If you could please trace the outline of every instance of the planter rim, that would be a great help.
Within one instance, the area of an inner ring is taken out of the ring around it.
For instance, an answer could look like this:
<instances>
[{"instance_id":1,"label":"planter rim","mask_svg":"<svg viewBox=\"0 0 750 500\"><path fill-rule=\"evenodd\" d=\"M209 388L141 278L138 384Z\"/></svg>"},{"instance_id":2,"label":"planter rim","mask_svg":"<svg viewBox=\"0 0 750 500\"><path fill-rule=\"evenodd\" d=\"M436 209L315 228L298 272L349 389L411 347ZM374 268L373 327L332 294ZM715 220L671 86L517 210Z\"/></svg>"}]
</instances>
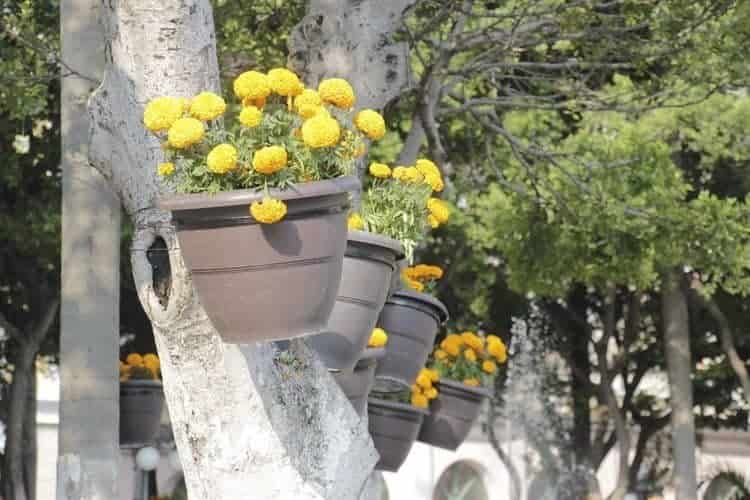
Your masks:
<instances>
[{"instance_id":1,"label":"planter rim","mask_svg":"<svg viewBox=\"0 0 750 500\"><path fill-rule=\"evenodd\" d=\"M120 382L120 386L143 387L162 387L163 385L161 380L136 379L130 380Z\"/></svg>"},{"instance_id":2,"label":"planter rim","mask_svg":"<svg viewBox=\"0 0 750 500\"><path fill-rule=\"evenodd\" d=\"M449 313L445 305L438 299L429 294L415 291L402 289L396 291L387 299L386 303L410 307L414 307L415 302L421 305L425 305L432 309L437 317L439 323L441 324L448 320Z\"/></svg>"},{"instance_id":3,"label":"planter rim","mask_svg":"<svg viewBox=\"0 0 750 500\"><path fill-rule=\"evenodd\" d=\"M389 401L373 397L368 397L368 405L408 413L413 413L425 415L429 415L429 410L416 407L410 404L402 403L393 401Z\"/></svg>"},{"instance_id":4,"label":"planter rim","mask_svg":"<svg viewBox=\"0 0 750 500\"><path fill-rule=\"evenodd\" d=\"M348 242L377 246L389 250L395 254L395 262L405 257L404 254L403 248L400 242L392 238L375 233L358 230L348 230Z\"/></svg>"},{"instance_id":5,"label":"planter rim","mask_svg":"<svg viewBox=\"0 0 750 500\"><path fill-rule=\"evenodd\" d=\"M189 210L205 208L216 208L243 205L248 205L255 201L261 200L265 195L264 191L251 189L225 191L213 194L202 193L182 194L166 194L159 197L158 202L158 208L172 211ZM344 176L333 179L295 184L285 189L274 188L269 190L271 196L281 200L292 200L328 196L350 191L359 191L361 186L357 176Z\"/></svg>"},{"instance_id":6,"label":"planter rim","mask_svg":"<svg viewBox=\"0 0 750 500\"><path fill-rule=\"evenodd\" d=\"M491 393L489 389L479 386L480 387L470 386L455 380L442 378L435 384L439 386L443 386L459 391L467 392L474 395L481 397L490 397Z\"/></svg>"},{"instance_id":7,"label":"planter rim","mask_svg":"<svg viewBox=\"0 0 750 500\"><path fill-rule=\"evenodd\" d=\"M367 347L358 361L358 362L371 360L375 360L380 359L385 356L387 350L383 347Z\"/></svg>"}]
</instances>

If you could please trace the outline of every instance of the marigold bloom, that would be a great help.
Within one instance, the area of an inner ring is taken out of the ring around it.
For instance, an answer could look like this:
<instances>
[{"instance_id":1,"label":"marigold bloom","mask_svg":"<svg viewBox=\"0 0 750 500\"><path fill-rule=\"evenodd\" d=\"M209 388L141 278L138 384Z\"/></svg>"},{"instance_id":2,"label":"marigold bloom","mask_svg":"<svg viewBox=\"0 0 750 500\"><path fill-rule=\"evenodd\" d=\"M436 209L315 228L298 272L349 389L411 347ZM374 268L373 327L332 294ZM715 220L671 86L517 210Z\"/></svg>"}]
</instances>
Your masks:
<instances>
[{"instance_id":1,"label":"marigold bloom","mask_svg":"<svg viewBox=\"0 0 750 500\"><path fill-rule=\"evenodd\" d=\"M491 360L485 360L482 364L482 370L489 374L493 374L497 371L497 367L496 363Z\"/></svg>"},{"instance_id":2,"label":"marigold bloom","mask_svg":"<svg viewBox=\"0 0 750 500\"><path fill-rule=\"evenodd\" d=\"M159 163L157 170L159 175L163 177L167 177L172 175L175 171L175 167L174 163L169 162Z\"/></svg>"},{"instance_id":3,"label":"marigold bloom","mask_svg":"<svg viewBox=\"0 0 750 500\"><path fill-rule=\"evenodd\" d=\"M391 176L391 170L389 166L383 163L379 163L373 162L369 167L369 174L377 178L387 178Z\"/></svg>"},{"instance_id":4,"label":"marigold bloom","mask_svg":"<svg viewBox=\"0 0 750 500\"><path fill-rule=\"evenodd\" d=\"M280 170L286 166L288 159L287 151L283 147L274 145L275 146L268 146L255 151L252 161L254 169L260 173L267 175L270 175Z\"/></svg>"},{"instance_id":5,"label":"marigold bloom","mask_svg":"<svg viewBox=\"0 0 750 500\"><path fill-rule=\"evenodd\" d=\"M224 113L226 109L226 104L223 98L216 94L211 92L201 92L191 101L190 112L191 116L200 120L207 121L216 119Z\"/></svg>"},{"instance_id":6,"label":"marigold bloom","mask_svg":"<svg viewBox=\"0 0 750 500\"><path fill-rule=\"evenodd\" d=\"M424 394L413 393L411 397L411 404L418 408L428 408L429 404L428 398Z\"/></svg>"},{"instance_id":7,"label":"marigold bloom","mask_svg":"<svg viewBox=\"0 0 750 500\"><path fill-rule=\"evenodd\" d=\"M436 399L438 397L438 393L437 389L433 387L425 391L424 394L427 399L430 400Z\"/></svg>"},{"instance_id":8,"label":"marigold bloom","mask_svg":"<svg viewBox=\"0 0 750 500\"><path fill-rule=\"evenodd\" d=\"M501 364L507 362L507 350L505 344L501 340L493 341L488 340L487 351L491 355Z\"/></svg>"},{"instance_id":9,"label":"marigold bloom","mask_svg":"<svg viewBox=\"0 0 750 500\"><path fill-rule=\"evenodd\" d=\"M354 125L370 139L375 140L379 140L385 135L386 129L383 117L376 111L370 109L366 109L361 111L355 116Z\"/></svg>"},{"instance_id":10,"label":"marigold bloom","mask_svg":"<svg viewBox=\"0 0 750 500\"><path fill-rule=\"evenodd\" d=\"M368 347L383 347L387 344L388 338L388 334L381 328L377 327L372 330L371 336L368 342Z\"/></svg>"},{"instance_id":11,"label":"marigold bloom","mask_svg":"<svg viewBox=\"0 0 750 500\"><path fill-rule=\"evenodd\" d=\"M444 184L441 176L429 173L427 174L423 173L424 178L424 182L430 186L434 192L441 192L444 188Z\"/></svg>"},{"instance_id":12,"label":"marigold bloom","mask_svg":"<svg viewBox=\"0 0 750 500\"><path fill-rule=\"evenodd\" d=\"M302 125L302 134L303 142L310 148L315 149L335 146L339 141L341 130L337 121L333 118L324 114L319 114L309 119Z\"/></svg>"},{"instance_id":13,"label":"marigold bloom","mask_svg":"<svg viewBox=\"0 0 750 500\"><path fill-rule=\"evenodd\" d=\"M240 124L246 127L250 128L258 126L261 122L263 118L263 113L258 107L254 106L245 106L240 113L239 118Z\"/></svg>"},{"instance_id":14,"label":"marigold bloom","mask_svg":"<svg viewBox=\"0 0 750 500\"><path fill-rule=\"evenodd\" d=\"M426 368L425 369L425 373L429 376L431 381L434 382L438 382L440 378L438 371L434 369Z\"/></svg>"},{"instance_id":15,"label":"marigold bloom","mask_svg":"<svg viewBox=\"0 0 750 500\"><path fill-rule=\"evenodd\" d=\"M364 228L364 221L360 215L356 213L352 213L348 218L347 223L349 230L360 230Z\"/></svg>"},{"instance_id":16,"label":"marigold bloom","mask_svg":"<svg viewBox=\"0 0 750 500\"><path fill-rule=\"evenodd\" d=\"M441 200L437 198L430 198L427 203L427 207L431 215L433 215L440 224L444 224L448 221L450 216L450 212L447 204Z\"/></svg>"},{"instance_id":17,"label":"marigold bloom","mask_svg":"<svg viewBox=\"0 0 750 500\"><path fill-rule=\"evenodd\" d=\"M268 224L275 223L283 219L286 214L287 210L286 204L282 201L268 197L264 197L262 201L256 201L251 204L250 209L251 216L261 223Z\"/></svg>"},{"instance_id":18,"label":"marigold bloom","mask_svg":"<svg viewBox=\"0 0 750 500\"><path fill-rule=\"evenodd\" d=\"M346 80L338 78L332 78L321 81L318 88L318 92L322 100L343 109L351 109L355 103L355 97L353 89Z\"/></svg>"},{"instance_id":19,"label":"marigold bloom","mask_svg":"<svg viewBox=\"0 0 750 500\"><path fill-rule=\"evenodd\" d=\"M316 115L321 107L322 101L319 94L315 90L309 89L304 89L301 94L294 99L294 110L304 119L310 118Z\"/></svg>"},{"instance_id":20,"label":"marigold bloom","mask_svg":"<svg viewBox=\"0 0 750 500\"><path fill-rule=\"evenodd\" d=\"M432 387L432 382L431 378L429 374L424 372L424 368L418 375L416 379L416 385L424 389L428 389Z\"/></svg>"},{"instance_id":21,"label":"marigold bloom","mask_svg":"<svg viewBox=\"0 0 750 500\"><path fill-rule=\"evenodd\" d=\"M276 68L268 71L268 81L272 91L284 97L296 96L302 93L304 87L296 74L285 68Z\"/></svg>"},{"instance_id":22,"label":"marigold bloom","mask_svg":"<svg viewBox=\"0 0 750 500\"><path fill-rule=\"evenodd\" d=\"M143 366L143 359L141 355L137 353L130 353L126 358L126 362L128 365L135 366Z\"/></svg>"},{"instance_id":23,"label":"marigold bloom","mask_svg":"<svg viewBox=\"0 0 750 500\"><path fill-rule=\"evenodd\" d=\"M199 120L195 118L180 118L173 123L168 132L168 142L171 147L178 149L185 149L201 141L204 135L205 131L203 123Z\"/></svg>"},{"instance_id":24,"label":"marigold bloom","mask_svg":"<svg viewBox=\"0 0 750 500\"><path fill-rule=\"evenodd\" d=\"M265 99L271 93L271 89L268 77L264 74L257 71L248 71L239 75L233 83L233 87L235 94L238 98L243 100L247 98L254 100L257 99Z\"/></svg>"},{"instance_id":25,"label":"marigold bloom","mask_svg":"<svg viewBox=\"0 0 750 500\"><path fill-rule=\"evenodd\" d=\"M469 361L474 362L476 362L477 358L476 353L472 348L467 348L464 352L463 354L465 358Z\"/></svg>"},{"instance_id":26,"label":"marigold bloom","mask_svg":"<svg viewBox=\"0 0 750 500\"><path fill-rule=\"evenodd\" d=\"M440 225L440 224L436 218L432 214L428 214L427 219L428 223L432 229L437 229Z\"/></svg>"},{"instance_id":27,"label":"marigold bloom","mask_svg":"<svg viewBox=\"0 0 750 500\"><path fill-rule=\"evenodd\" d=\"M238 153L235 147L229 144L220 144L213 148L209 153L207 157L207 165L209 170L213 173L222 175L236 168L238 159Z\"/></svg>"},{"instance_id":28,"label":"marigold bloom","mask_svg":"<svg viewBox=\"0 0 750 500\"><path fill-rule=\"evenodd\" d=\"M441 349L438 349L434 351L434 358L440 361L445 360L448 356L448 355L445 351Z\"/></svg>"},{"instance_id":29,"label":"marigold bloom","mask_svg":"<svg viewBox=\"0 0 750 500\"><path fill-rule=\"evenodd\" d=\"M149 131L156 132L169 129L183 114L183 107L181 99L169 97L159 97L149 101L144 110L143 120L144 124Z\"/></svg>"}]
</instances>

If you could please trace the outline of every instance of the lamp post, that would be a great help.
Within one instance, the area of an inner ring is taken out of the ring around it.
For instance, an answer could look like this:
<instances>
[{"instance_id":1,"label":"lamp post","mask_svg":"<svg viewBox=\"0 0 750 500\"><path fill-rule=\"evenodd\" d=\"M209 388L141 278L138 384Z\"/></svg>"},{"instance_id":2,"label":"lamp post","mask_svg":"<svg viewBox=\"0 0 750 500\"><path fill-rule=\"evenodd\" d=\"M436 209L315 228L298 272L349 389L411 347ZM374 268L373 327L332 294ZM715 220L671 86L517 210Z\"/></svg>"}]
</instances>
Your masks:
<instances>
[{"instance_id":1,"label":"lamp post","mask_svg":"<svg viewBox=\"0 0 750 500\"><path fill-rule=\"evenodd\" d=\"M148 446L138 450L135 457L135 460L137 468L140 472L141 479L140 484L141 485L140 492L136 488L136 495L135 500L149 500L149 472L157 468L160 458L159 452L155 447Z\"/></svg>"}]
</instances>

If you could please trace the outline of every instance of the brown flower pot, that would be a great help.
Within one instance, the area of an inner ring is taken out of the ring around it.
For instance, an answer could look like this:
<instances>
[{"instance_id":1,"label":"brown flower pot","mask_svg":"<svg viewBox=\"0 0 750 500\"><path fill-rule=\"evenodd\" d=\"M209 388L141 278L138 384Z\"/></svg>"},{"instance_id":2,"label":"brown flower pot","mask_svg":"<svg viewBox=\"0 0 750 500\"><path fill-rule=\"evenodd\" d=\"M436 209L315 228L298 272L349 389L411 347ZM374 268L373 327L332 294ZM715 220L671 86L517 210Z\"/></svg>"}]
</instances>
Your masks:
<instances>
[{"instance_id":1,"label":"brown flower pot","mask_svg":"<svg viewBox=\"0 0 750 500\"><path fill-rule=\"evenodd\" d=\"M408 404L383 400L369 397L368 404L368 421L369 431L375 447L380 457L375 469L396 472L404 462L417 436L424 417L429 414L427 410L418 408Z\"/></svg>"},{"instance_id":2,"label":"brown flower pot","mask_svg":"<svg viewBox=\"0 0 750 500\"><path fill-rule=\"evenodd\" d=\"M486 388L469 386L453 380L441 379L436 385L439 393L438 397L431 402L429 415L425 417L418 437L418 441L449 450L456 450L464 441L478 418L483 400L491 395Z\"/></svg>"},{"instance_id":3,"label":"brown flower pot","mask_svg":"<svg viewBox=\"0 0 750 500\"><path fill-rule=\"evenodd\" d=\"M440 301L428 294L407 290L399 290L388 299L378 320L378 325L388 333L388 342L386 346L386 356L377 364L375 388L376 392L397 392L409 387L413 384L420 370L424 365L432 348L439 327L448 317L448 311Z\"/></svg>"},{"instance_id":4,"label":"brown flower pot","mask_svg":"<svg viewBox=\"0 0 750 500\"><path fill-rule=\"evenodd\" d=\"M382 358L385 353L385 348L367 348L362 357L356 364L353 370L341 371L333 374L334 378L354 408L358 415L362 416L365 412L367 404L367 399L373 384L374 380L375 371L378 359Z\"/></svg>"},{"instance_id":5,"label":"brown flower pot","mask_svg":"<svg viewBox=\"0 0 750 500\"><path fill-rule=\"evenodd\" d=\"M244 190L216 193L167 196L160 200L160 208L171 210L184 258L200 300L215 328L227 343L244 343L291 338L318 333L324 330L333 306L339 286L347 235L346 212L349 202L348 191L359 190L359 181L353 177L299 184L284 190L271 190L270 195L287 203L287 215L279 223L262 225L249 215L249 205L265 196L262 192Z\"/></svg>"},{"instance_id":6,"label":"brown flower pot","mask_svg":"<svg viewBox=\"0 0 750 500\"><path fill-rule=\"evenodd\" d=\"M386 300L397 258L402 254L402 248L398 241L375 234L361 231L349 231L348 242L344 259L341 283L333 310L328 321L326 332L306 339L307 344L314 349L328 369L351 370L360 358L365 349L378 317Z\"/></svg>"},{"instance_id":7,"label":"brown flower pot","mask_svg":"<svg viewBox=\"0 0 750 500\"><path fill-rule=\"evenodd\" d=\"M141 447L152 443L158 435L164 401L162 382L153 380L130 380L120 383L120 396L119 407L120 411L119 426L120 446L125 447Z\"/></svg>"}]
</instances>

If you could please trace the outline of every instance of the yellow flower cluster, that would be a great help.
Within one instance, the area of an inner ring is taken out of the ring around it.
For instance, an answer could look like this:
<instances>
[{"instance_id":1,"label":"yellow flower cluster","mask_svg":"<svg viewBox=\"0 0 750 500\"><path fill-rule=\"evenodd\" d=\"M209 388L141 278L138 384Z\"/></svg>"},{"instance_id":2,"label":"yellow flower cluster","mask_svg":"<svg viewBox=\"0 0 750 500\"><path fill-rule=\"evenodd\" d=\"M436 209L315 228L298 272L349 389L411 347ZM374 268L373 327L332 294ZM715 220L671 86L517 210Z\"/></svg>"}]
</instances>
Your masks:
<instances>
[{"instance_id":1,"label":"yellow flower cluster","mask_svg":"<svg viewBox=\"0 0 750 500\"><path fill-rule=\"evenodd\" d=\"M171 176L174 172L175 168L174 164L170 162L159 163L157 171L160 176L165 177Z\"/></svg>"},{"instance_id":2,"label":"yellow flower cluster","mask_svg":"<svg viewBox=\"0 0 750 500\"><path fill-rule=\"evenodd\" d=\"M404 182L418 183L423 181L424 177L419 170L414 167L397 166L393 169L392 173L392 177L397 180Z\"/></svg>"},{"instance_id":3,"label":"yellow flower cluster","mask_svg":"<svg viewBox=\"0 0 750 500\"><path fill-rule=\"evenodd\" d=\"M486 338L476 333L467 331L459 334L449 334L432 353L433 364L440 370L442 375L462 381L465 385L476 386L480 385L480 377L487 377L491 379L497 372L498 365L507 362L507 353L506 346L500 338L494 335L488 335Z\"/></svg>"},{"instance_id":4,"label":"yellow flower cluster","mask_svg":"<svg viewBox=\"0 0 750 500\"><path fill-rule=\"evenodd\" d=\"M361 216L357 213L352 213L348 218L347 225L349 230L362 230L365 225L364 221Z\"/></svg>"},{"instance_id":5,"label":"yellow flower cluster","mask_svg":"<svg viewBox=\"0 0 750 500\"><path fill-rule=\"evenodd\" d=\"M355 117L354 122L357 128L365 134L369 138L373 140L379 140L384 136L386 131L385 122L381 114L371 109L366 109L359 112Z\"/></svg>"},{"instance_id":6,"label":"yellow flower cluster","mask_svg":"<svg viewBox=\"0 0 750 500\"><path fill-rule=\"evenodd\" d=\"M339 141L341 130L339 123L335 119L324 113L320 113L305 121L302 127L302 136L304 144L312 149L316 149L335 146Z\"/></svg>"},{"instance_id":7,"label":"yellow flower cluster","mask_svg":"<svg viewBox=\"0 0 750 500\"><path fill-rule=\"evenodd\" d=\"M262 201L253 202L250 207L250 215L259 222L266 224L273 224L283 219L286 214L287 210L286 204L283 201L269 197L265 197Z\"/></svg>"},{"instance_id":8,"label":"yellow flower cluster","mask_svg":"<svg viewBox=\"0 0 750 500\"><path fill-rule=\"evenodd\" d=\"M286 97L291 97L296 96L302 93L304 86L301 82L296 74L285 68L276 68L268 71L268 81L272 91L279 95Z\"/></svg>"},{"instance_id":9,"label":"yellow flower cluster","mask_svg":"<svg viewBox=\"0 0 750 500\"><path fill-rule=\"evenodd\" d=\"M383 347L387 344L388 338L387 332L381 328L375 327L372 332L370 338L368 342L368 347Z\"/></svg>"},{"instance_id":10,"label":"yellow flower cluster","mask_svg":"<svg viewBox=\"0 0 750 500\"><path fill-rule=\"evenodd\" d=\"M435 369L423 368L419 373L416 380L411 389L411 405L421 408L427 408L429 405L429 401L438 397L438 391L434 384L438 382L440 378L439 374Z\"/></svg>"},{"instance_id":11,"label":"yellow flower cluster","mask_svg":"<svg viewBox=\"0 0 750 500\"><path fill-rule=\"evenodd\" d=\"M434 221L430 221L430 223L433 228L445 223L449 220L450 215L450 211L447 204L441 200L433 197L428 200L427 207Z\"/></svg>"},{"instance_id":12,"label":"yellow flower cluster","mask_svg":"<svg viewBox=\"0 0 750 500\"><path fill-rule=\"evenodd\" d=\"M160 376L160 362L158 356L150 353L142 356L137 353L131 353L126 358L125 362L119 361L119 377L120 381L134 380L139 379L151 379L158 380Z\"/></svg>"},{"instance_id":13,"label":"yellow flower cluster","mask_svg":"<svg viewBox=\"0 0 750 500\"><path fill-rule=\"evenodd\" d=\"M226 109L226 104L223 98L212 92L200 92L191 102L189 112L195 118L205 121L214 120L223 114Z\"/></svg>"},{"instance_id":14,"label":"yellow flower cluster","mask_svg":"<svg viewBox=\"0 0 750 500\"><path fill-rule=\"evenodd\" d=\"M310 89L304 89L301 94L296 97L294 101L294 107L296 112L304 119L310 118L316 115L321 109L322 101L317 91Z\"/></svg>"},{"instance_id":15,"label":"yellow flower cluster","mask_svg":"<svg viewBox=\"0 0 750 500\"><path fill-rule=\"evenodd\" d=\"M256 151L253 156L252 162L254 169L258 172L266 175L270 175L280 170L286 166L288 159L287 151L282 146L267 146Z\"/></svg>"},{"instance_id":16,"label":"yellow flower cluster","mask_svg":"<svg viewBox=\"0 0 750 500\"><path fill-rule=\"evenodd\" d=\"M258 126L262 122L263 116L263 112L256 106L251 105L249 106L244 106L240 113L239 118L241 125L248 128L252 128Z\"/></svg>"},{"instance_id":17,"label":"yellow flower cluster","mask_svg":"<svg viewBox=\"0 0 750 500\"><path fill-rule=\"evenodd\" d=\"M168 131L168 145L177 149L185 149L200 142L204 135L205 131L203 123L199 120L195 118L180 118L174 122Z\"/></svg>"},{"instance_id":18,"label":"yellow flower cluster","mask_svg":"<svg viewBox=\"0 0 750 500\"><path fill-rule=\"evenodd\" d=\"M423 176L426 183L430 185L434 192L441 192L444 188L444 184L441 172L435 163L426 159L420 159L416 161L415 167Z\"/></svg>"},{"instance_id":19,"label":"yellow flower cluster","mask_svg":"<svg viewBox=\"0 0 750 500\"><path fill-rule=\"evenodd\" d=\"M217 174L223 175L236 168L238 159L238 153L235 147L229 144L220 144L210 151L207 157L207 166L210 171Z\"/></svg>"},{"instance_id":20,"label":"yellow flower cluster","mask_svg":"<svg viewBox=\"0 0 750 500\"><path fill-rule=\"evenodd\" d=\"M184 109L182 100L178 98L166 97L159 97L152 100L146 105L143 118L144 124L149 131L156 132L167 130L184 114Z\"/></svg>"},{"instance_id":21,"label":"yellow flower cluster","mask_svg":"<svg viewBox=\"0 0 750 500\"><path fill-rule=\"evenodd\" d=\"M271 86L268 77L264 74L255 70L242 73L234 80L233 87L236 96L244 102L245 99L251 100L265 99L271 94Z\"/></svg>"},{"instance_id":22,"label":"yellow flower cluster","mask_svg":"<svg viewBox=\"0 0 750 500\"><path fill-rule=\"evenodd\" d=\"M443 270L438 266L419 264L419 265L408 267L402 270L401 275L403 281L411 288L422 293L426 284L442 278L443 274Z\"/></svg>"},{"instance_id":23,"label":"yellow flower cluster","mask_svg":"<svg viewBox=\"0 0 750 500\"><path fill-rule=\"evenodd\" d=\"M318 92L322 101L343 109L351 109L355 103L355 97L353 89L346 80L338 78L332 78L321 81L318 87Z\"/></svg>"},{"instance_id":24,"label":"yellow flower cluster","mask_svg":"<svg viewBox=\"0 0 750 500\"><path fill-rule=\"evenodd\" d=\"M369 170L370 175L374 177L383 179L390 177L392 172L389 166L385 164L381 163L375 163L375 162L370 165Z\"/></svg>"}]
</instances>

